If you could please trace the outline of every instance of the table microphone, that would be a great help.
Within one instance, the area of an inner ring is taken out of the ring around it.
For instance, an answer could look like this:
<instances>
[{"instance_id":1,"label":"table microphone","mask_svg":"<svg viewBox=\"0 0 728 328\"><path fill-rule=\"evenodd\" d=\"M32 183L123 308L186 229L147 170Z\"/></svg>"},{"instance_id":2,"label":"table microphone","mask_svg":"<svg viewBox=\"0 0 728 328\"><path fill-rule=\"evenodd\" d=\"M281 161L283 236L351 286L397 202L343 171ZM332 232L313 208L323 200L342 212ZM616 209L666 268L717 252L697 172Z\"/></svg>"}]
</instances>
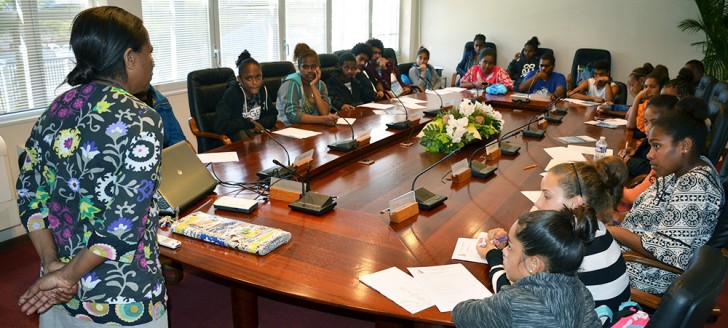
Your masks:
<instances>
[{"instance_id":1,"label":"table microphone","mask_svg":"<svg viewBox=\"0 0 728 328\"><path fill-rule=\"evenodd\" d=\"M408 111L406 107L399 97L399 96L392 92L392 93L402 106L405 112L405 120L403 121L386 123L386 127L397 130L403 130L411 127L412 125L411 121L409 119L408 115Z\"/></svg>"},{"instance_id":2,"label":"table microphone","mask_svg":"<svg viewBox=\"0 0 728 328\"><path fill-rule=\"evenodd\" d=\"M273 159L272 162L276 165L282 168L295 176L299 178L303 178L303 176L299 173L293 169L289 166L286 166L282 164L282 163L275 159Z\"/></svg>"},{"instance_id":3,"label":"table microphone","mask_svg":"<svg viewBox=\"0 0 728 328\"><path fill-rule=\"evenodd\" d=\"M282 177L280 171L278 167L272 167L256 173L257 176L261 179L266 179L272 177ZM295 172L290 166L290 156L285 146L284 146L277 140L273 136L266 128L262 132L265 134L276 143L283 149L287 157L287 161L288 165L284 167L291 171Z\"/></svg>"},{"instance_id":4,"label":"table microphone","mask_svg":"<svg viewBox=\"0 0 728 328\"><path fill-rule=\"evenodd\" d=\"M459 151L459 149L454 150L454 151L447 155L419 173L417 175L414 179L411 186L411 191L415 192L415 197L419 208L423 210L429 210L442 205L447 198L446 196L435 194L425 188L419 188L415 190L415 184L418 178L422 175L449 158Z\"/></svg>"},{"instance_id":5,"label":"table microphone","mask_svg":"<svg viewBox=\"0 0 728 328\"><path fill-rule=\"evenodd\" d=\"M318 216L320 216L334 209L337 204L332 196L322 194L310 191L310 163L309 161L304 185L308 186L305 191L302 184L302 196L299 200L289 203L288 207L294 210Z\"/></svg>"},{"instance_id":6,"label":"table microphone","mask_svg":"<svg viewBox=\"0 0 728 328\"><path fill-rule=\"evenodd\" d=\"M417 76L421 79L424 80L427 86L429 86L432 91L438 96L440 101L440 105L438 109L434 109L426 110L423 111L424 115L431 116L437 116L437 115L443 108L443 100L441 96L435 89L428 79L424 76Z\"/></svg>"},{"instance_id":7,"label":"table microphone","mask_svg":"<svg viewBox=\"0 0 728 328\"><path fill-rule=\"evenodd\" d=\"M355 138L355 136L352 124L342 115L338 109L331 107L347 124L351 130L351 139L345 140L340 140L328 145L329 149L337 151L346 152L352 151L357 148L358 142Z\"/></svg>"},{"instance_id":8,"label":"table microphone","mask_svg":"<svg viewBox=\"0 0 728 328\"><path fill-rule=\"evenodd\" d=\"M538 112L531 117L526 125L526 129L523 130L523 135L528 137L539 138L543 138L545 134L545 130L539 129L531 129L530 125L534 122L534 119L543 115L548 121L548 112L551 107L558 102L573 95L575 91L570 94L557 97L543 109ZM561 119L555 118L557 116L552 116L552 120L556 120L560 123L562 118L563 120L563 116L559 116Z\"/></svg>"}]
</instances>

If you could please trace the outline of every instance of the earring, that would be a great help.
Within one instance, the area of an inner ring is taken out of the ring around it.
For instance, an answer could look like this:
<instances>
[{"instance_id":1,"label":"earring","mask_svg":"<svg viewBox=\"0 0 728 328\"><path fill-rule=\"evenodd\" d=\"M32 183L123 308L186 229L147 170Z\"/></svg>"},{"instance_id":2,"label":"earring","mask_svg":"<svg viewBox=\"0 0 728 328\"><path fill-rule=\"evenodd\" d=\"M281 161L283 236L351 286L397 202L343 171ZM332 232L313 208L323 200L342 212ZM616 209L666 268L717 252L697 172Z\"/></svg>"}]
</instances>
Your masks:
<instances>
[{"instance_id":1,"label":"earring","mask_svg":"<svg viewBox=\"0 0 728 328\"><path fill-rule=\"evenodd\" d=\"M528 273L532 275L534 274L533 270L531 268L527 268Z\"/></svg>"}]
</instances>

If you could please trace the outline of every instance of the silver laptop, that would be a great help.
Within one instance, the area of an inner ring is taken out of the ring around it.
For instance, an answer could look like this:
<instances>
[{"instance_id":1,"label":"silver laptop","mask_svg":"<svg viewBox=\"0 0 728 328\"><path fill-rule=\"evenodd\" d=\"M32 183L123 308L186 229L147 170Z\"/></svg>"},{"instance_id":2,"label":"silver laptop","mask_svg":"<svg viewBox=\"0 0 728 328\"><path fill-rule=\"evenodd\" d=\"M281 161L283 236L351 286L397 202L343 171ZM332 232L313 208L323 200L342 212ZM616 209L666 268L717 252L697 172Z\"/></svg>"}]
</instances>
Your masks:
<instances>
[{"instance_id":1,"label":"silver laptop","mask_svg":"<svg viewBox=\"0 0 728 328\"><path fill-rule=\"evenodd\" d=\"M189 145L185 142L180 142L162 150L161 178L161 183L158 189L159 210L160 214L173 215L191 205L201 198L207 195L217 186L217 182L197 156Z\"/></svg>"}]
</instances>

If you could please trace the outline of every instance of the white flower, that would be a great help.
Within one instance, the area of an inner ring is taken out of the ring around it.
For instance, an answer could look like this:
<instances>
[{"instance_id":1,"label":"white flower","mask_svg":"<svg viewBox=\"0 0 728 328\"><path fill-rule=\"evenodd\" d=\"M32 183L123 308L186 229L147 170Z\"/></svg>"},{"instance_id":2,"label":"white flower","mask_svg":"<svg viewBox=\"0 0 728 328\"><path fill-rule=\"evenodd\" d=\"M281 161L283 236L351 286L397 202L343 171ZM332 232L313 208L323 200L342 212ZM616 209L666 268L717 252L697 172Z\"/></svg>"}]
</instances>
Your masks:
<instances>
[{"instance_id":1,"label":"white flower","mask_svg":"<svg viewBox=\"0 0 728 328\"><path fill-rule=\"evenodd\" d=\"M459 113L465 116L469 116L472 115L476 108L476 105L471 102L471 101L467 99L463 99L458 107Z\"/></svg>"},{"instance_id":2,"label":"white flower","mask_svg":"<svg viewBox=\"0 0 728 328\"><path fill-rule=\"evenodd\" d=\"M447 134L451 137L453 143L459 143L467 131L468 119L466 116L456 120L452 115L448 115L450 116L448 122L446 126L446 130Z\"/></svg>"}]
</instances>

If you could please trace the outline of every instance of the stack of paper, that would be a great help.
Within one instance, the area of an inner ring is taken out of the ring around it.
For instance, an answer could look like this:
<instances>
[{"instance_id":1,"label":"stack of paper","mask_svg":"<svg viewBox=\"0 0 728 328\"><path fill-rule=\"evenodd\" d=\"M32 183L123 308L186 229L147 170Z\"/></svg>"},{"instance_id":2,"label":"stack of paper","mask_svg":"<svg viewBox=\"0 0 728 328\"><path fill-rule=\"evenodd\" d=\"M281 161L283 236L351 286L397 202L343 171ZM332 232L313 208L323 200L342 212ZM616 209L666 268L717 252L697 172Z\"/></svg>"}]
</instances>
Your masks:
<instances>
[{"instance_id":1,"label":"stack of paper","mask_svg":"<svg viewBox=\"0 0 728 328\"><path fill-rule=\"evenodd\" d=\"M319 132L311 131L302 129L294 128L284 128L286 129L277 130L272 132L281 135L298 139L302 139L311 137L322 134Z\"/></svg>"}]
</instances>

